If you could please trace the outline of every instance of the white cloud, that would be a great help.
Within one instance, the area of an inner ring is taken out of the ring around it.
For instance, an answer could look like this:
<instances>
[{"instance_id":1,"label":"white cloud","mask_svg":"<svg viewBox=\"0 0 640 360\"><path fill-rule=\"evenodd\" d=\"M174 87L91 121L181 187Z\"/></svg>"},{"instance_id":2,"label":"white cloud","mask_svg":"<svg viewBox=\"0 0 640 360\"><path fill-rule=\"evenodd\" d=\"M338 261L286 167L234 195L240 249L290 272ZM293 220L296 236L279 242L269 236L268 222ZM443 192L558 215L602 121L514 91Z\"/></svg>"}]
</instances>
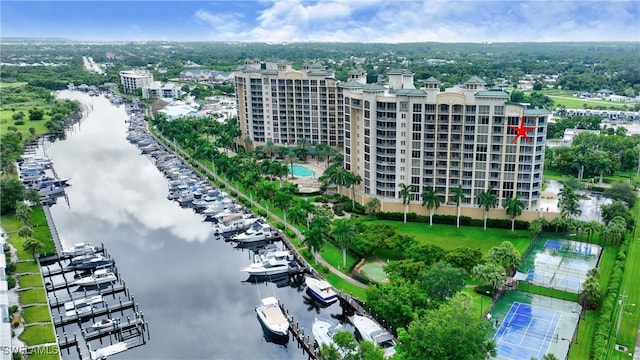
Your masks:
<instances>
[{"instance_id":1,"label":"white cloud","mask_svg":"<svg viewBox=\"0 0 640 360\"><path fill-rule=\"evenodd\" d=\"M319 41L354 42L423 42L427 41L448 42L517 41L640 41L640 26L637 21L638 13L633 1L529 1L523 2L501 1L458 1L454 2L441 0L377 1L320 0L312 2L302 0L260 1L263 8L254 19L242 18L237 15L211 14L201 10L196 13L196 17L207 22L214 29L213 40L257 41L270 42Z\"/></svg>"}]
</instances>

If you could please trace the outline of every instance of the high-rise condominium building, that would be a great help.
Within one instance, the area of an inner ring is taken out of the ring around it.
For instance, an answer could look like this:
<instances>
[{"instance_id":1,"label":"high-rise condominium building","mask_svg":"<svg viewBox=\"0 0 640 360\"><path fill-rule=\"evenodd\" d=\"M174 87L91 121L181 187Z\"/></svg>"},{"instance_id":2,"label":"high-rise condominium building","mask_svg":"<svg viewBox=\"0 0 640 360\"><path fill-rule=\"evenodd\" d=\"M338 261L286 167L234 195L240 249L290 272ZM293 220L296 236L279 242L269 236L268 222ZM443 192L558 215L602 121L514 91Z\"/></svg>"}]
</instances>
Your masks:
<instances>
[{"instance_id":1,"label":"high-rise condominium building","mask_svg":"<svg viewBox=\"0 0 640 360\"><path fill-rule=\"evenodd\" d=\"M235 70L235 77L238 117L243 138L248 137L257 145L271 141L276 144L285 145L292 145L305 138L310 144L327 143L331 146L343 146L343 106L334 74L323 66L318 64L305 65L301 71L293 70L290 63L282 61L269 61L263 62L250 60Z\"/></svg>"},{"instance_id":2,"label":"high-rise condominium building","mask_svg":"<svg viewBox=\"0 0 640 360\"><path fill-rule=\"evenodd\" d=\"M144 87L149 87L153 81L153 75L149 71L145 70L127 70L119 72L123 92L128 93L135 93L137 89L140 89Z\"/></svg>"},{"instance_id":3,"label":"high-rise condominium building","mask_svg":"<svg viewBox=\"0 0 640 360\"><path fill-rule=\"evenodd\" d=\"M440 195L443 204L455 204L453 188L461 187L466 195L462 203L468 206L479 206L478 194L489 189L497 198L499 207L506 198L513 198L517 193L528 209L536 209L541 194L546 132L550 111L508 102L509 95L501 90L487 89L484 80L474 76L462 85L441 91L439 80L432 78L426 80L422 89L414 88L413 73L405 69L388 72L388 86L366 84L362 76L340 84L344 101L344 152L346 169L362 177L361 190L365 197L376 197L384 202L400 202L400 183L411 187L411 201L420 204L423 193L434 187Z\"/></svg>"}]
</instances>

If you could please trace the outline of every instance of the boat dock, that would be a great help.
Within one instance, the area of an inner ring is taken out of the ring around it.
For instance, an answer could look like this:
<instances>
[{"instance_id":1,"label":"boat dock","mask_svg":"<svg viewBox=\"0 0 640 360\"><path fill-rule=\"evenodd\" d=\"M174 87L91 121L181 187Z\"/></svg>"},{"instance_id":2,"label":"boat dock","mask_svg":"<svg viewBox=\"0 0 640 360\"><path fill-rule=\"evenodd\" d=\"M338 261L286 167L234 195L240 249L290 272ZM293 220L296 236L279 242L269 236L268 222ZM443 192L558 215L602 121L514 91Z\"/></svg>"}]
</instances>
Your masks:
<instances>
[{"instance_id":1,"label":"boat dock","mask_svg":"<svg viewBox=\"0 0 640 360\"><path fill-rule=\"evenodd\" d=\"M114 263L108 267L117 280L97 285L79 286L73 282L83 276L92 275L92 269L79 269L69 266L69 262L75 257L68 255L53 255L39 258L39 262L54 327L63 358L95 359L101 357L104 352L112 353L124 351L131 348L143 345L150 339L148 325L134 298ZM112 259L102 244L96 248L95 254ZM57 248L63 247L56 233L54 240ZM103 326L100 322L107 322L109 326Z\"/></svg>"}]
</instances>

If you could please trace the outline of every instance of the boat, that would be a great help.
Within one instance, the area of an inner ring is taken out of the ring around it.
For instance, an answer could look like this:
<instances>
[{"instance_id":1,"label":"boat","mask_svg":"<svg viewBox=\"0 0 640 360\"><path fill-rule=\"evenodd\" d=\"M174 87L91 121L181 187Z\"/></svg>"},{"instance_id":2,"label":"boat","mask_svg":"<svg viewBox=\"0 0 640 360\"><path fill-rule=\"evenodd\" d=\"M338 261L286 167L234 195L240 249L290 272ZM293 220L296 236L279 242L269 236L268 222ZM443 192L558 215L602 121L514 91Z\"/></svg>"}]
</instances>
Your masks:
<instances>
[{"instance_id":1,"label":"boat","mask_svg":"<svg viewBox=\"0 0 640 360\"><path fill-rule=\"evenodd\" d=\"M377 346L383 348L384 352L384 357L388 358L395 354L395 341L392 335L376 322L370 318L362 315L355 314L349 318L350 322L354 325L356 332L362 340L372 342Z\"/></svg>"},{"instance_id":2,"label":"boat","mask_svg":"<svg viewBox=\"0 0 640 360\"><path fill-rule=\"evenodd\" d=\"M316 342L318 349L320 349L324 346L336 346L333 337L337 332L343 330L342 324L334 324L333 322L316 317L312 326L312 333Z\"/></svg>"},{"instance_id":3,"label":"boat","mask_svg":"<svg viewBox=\"0 0 640 360\"><path fill-rule=\"evenodd\" d=\"M223 217L215 227L215 232L219 234L226 234L234 232L246 230L251 224L255 223L258 219L251 214L232 213Z\"/></svg>"},{"instance_id":4,"label":"boat","mask_svg":"<svg viewBox=\"0 0 640 360\"><path fill-rule=\"evenodd\" d=\"M263 241L267 239L268 237L272 237L274 232L270 225L266 224L254 223L244 232L232 237L231 240L236 241L241 243L245 243Z\"/></svg>"},{"instance_id":5,"label":"boat","mask_svg":"<svg viewBox=\"0 0 640 360\"><path fill-rule=\"evenodd\" d=\"M249 275L258 276L267 276L288 273L290 269L294 269L297 265L290 251L286 250L280 250L257 256L258 261L243 268L240 270L248 273Z\"/></svg>"},{"instance_id":6,"label":"boat","mask_svg":"<svg viewBox=\"0 0 640 360\"><path fill-rule=\"evenodd\" d=\"M71 256L76 256L90 254L97 252L97 248L96 247L86 243L74 243L73 247L65 249L62 251L62 255Z\"/></svg>"},{"instance_id":7,"label":"boat","mask_svg":"<svg viewBox=\"0 0 640 360\"><path fill-rule=\"evenodd\" d=\"M91 329L96 330L102 330L115 328L117 324L117 320L109 319L107 318L95 323L91 326Z\"/></svg>"},{"instance_id":8,"label":"boat","mask_svg":"<svg viewBox=\"0 0 640 360\"><path fill-rule=\"evenodd\" d=\"M99 303L103 301L102 296L98 295L95 296L71 301L64 304L65 312L65 316L69 317L77 315L80 316L91 312L95 308L95 304Z\"/></svg>"},{"instance_id":9,"label":"boat","mask_svg":"<svg viewBox=\"0 0 640 360\"><path fill-rule=\"evenodd\" d=\"M117 276L112 272L108 271L105 269L100 269L95 271L91 276L83 277L70 283L70 285L85 286L92 286L99 285L107 283L112 283L117 281Z\"/></svg>"},{"instance_id":10,"label":"boat","mask_svg":"<svg viewBox=\"0 0 640 360\"><path fill-rule=\"evenodd\" d=\"M88 254L76 256L72 258L71 259L68 265L70 266L74 266L79 265L85 262L87 262L93 259L103 257L103 255L101 254L95 253L93 254Z\"/></svg>"},{"instance_id":11,"label":"boat","mask_svg":"<svg viewBox=\"0 0 640 360\"><path fill-rule=\"evenodd\" d=\"M75 270L89 270L104 269L113 266L116 262L112 259L102 256L97 257L76 265L69 265L69 268Z\"/></svg>"},{"instance_id":12,"label":"boat","mask_svg":"<svg viewBox=\"0 0 640 360\"><path fill-rule=\"evenodd\" d=\"M317 300L326 305L330 304L338 300L337 294L332 285L325 280L320 280L312 277L306 276L305 280L309 293Z\"/></svg>"},{"instance_id":13,"label":"boat","mask_svg":"<svg viewBox=\"0 0 640 360\"><path fill-rule=\"evenodd\" d=\"M261 304L255 308L259 320L264 329L268 331L272 335L283 337L288 337L289 333L289 323L287 319L279 305L278 300L274 297L266 297L261 299Z\"/></svg>"}]
</instances>

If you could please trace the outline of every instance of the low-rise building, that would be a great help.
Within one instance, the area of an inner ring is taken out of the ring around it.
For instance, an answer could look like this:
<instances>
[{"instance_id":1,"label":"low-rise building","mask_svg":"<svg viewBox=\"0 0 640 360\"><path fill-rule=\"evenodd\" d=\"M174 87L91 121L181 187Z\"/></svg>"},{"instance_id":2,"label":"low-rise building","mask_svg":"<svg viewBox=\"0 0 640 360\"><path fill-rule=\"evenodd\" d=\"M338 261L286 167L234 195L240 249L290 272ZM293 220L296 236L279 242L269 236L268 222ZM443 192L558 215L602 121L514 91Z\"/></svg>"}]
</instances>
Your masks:
<instances>
[{"instance_id":1,"label":"low-rise building","mask_svg":"<svg viewBox=\"0 0 640 360\"><path fill-rule=\"evenodd\" d=\"M125 71L120 71L121 90L126 93L135 93L139 89L149 86L153 81L153 75L149 71L145 70L127 70Z\"/></svg>"},{"instance_id":2,"label":"low-rise building","mask_svg":"<svg viewBox=\"0 0 640 360\"><path fill-rule=\"evenodd\" d=\"M167 83L163 84L159 82L152 82L148 87L142 87L142 97L150 99L165 98L171 98L175 99L180 97L182 93L180 87L176 85L171 83Z\"/></svg>"}]
</instances>

